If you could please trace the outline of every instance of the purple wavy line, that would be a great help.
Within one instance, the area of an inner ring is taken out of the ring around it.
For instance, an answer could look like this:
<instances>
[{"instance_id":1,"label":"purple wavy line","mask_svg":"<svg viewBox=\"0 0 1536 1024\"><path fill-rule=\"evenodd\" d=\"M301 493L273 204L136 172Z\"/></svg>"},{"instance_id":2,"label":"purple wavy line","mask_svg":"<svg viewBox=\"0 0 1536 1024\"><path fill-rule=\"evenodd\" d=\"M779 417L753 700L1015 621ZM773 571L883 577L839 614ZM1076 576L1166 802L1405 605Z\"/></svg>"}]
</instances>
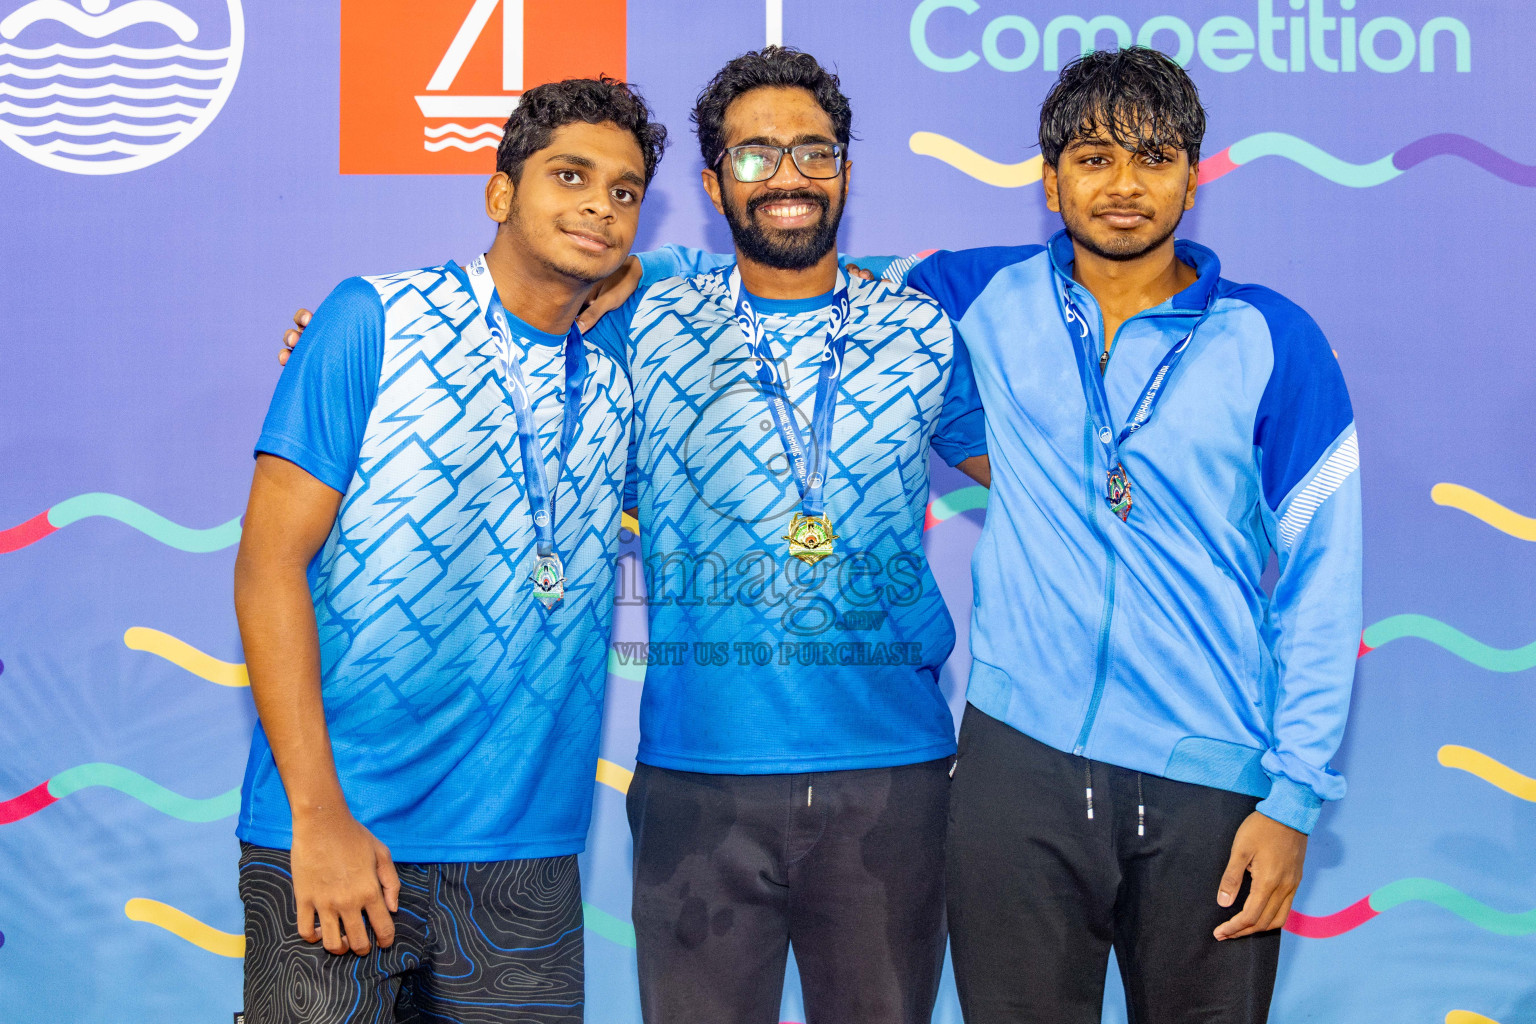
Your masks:
<instances>
[{"instance_id":1,"label":"purple wavy line","mask_svg":"<svg viewBox=\"0 0 1536 1024\"><path fill-rule=\"evenodd\" d=\"M1517 185L1528 187L1536 186L1536 165L1521 164L1478 141L1459 134L1445 133L1429 136L1409 144L1395 153L1391 160L1398 170L1405 171L1435 156L1450 155L1459 157L1502 179Z\"/></svg>"}]
</instances>

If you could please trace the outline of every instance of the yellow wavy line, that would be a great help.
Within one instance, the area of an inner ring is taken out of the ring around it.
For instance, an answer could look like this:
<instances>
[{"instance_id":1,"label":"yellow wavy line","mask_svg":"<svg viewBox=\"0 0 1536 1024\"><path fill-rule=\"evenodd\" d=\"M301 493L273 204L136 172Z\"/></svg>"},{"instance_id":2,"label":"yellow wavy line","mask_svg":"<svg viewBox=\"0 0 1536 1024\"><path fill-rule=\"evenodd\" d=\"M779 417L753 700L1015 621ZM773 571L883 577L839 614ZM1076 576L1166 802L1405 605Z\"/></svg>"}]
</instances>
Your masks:
<instances>
[{"instance_id":1,"label":"yellow wavy line","mask_svg":"<svg viewBox=\"0 0 1536 1024\"><path fill-rule=\"evenodd\" d=\"M597 782L606 785L622 794L626 794L633 778L632 771L612 762L600 758L597 763L596 774Z\"/></svg>"},{"instance_id":2,"label":"yellow wavy line","mask_svg":"<svg viewBox=\"0 0 1536 1024\"><path fill-rule=\"evenodd\" d=\"M155 925L204 950L221 956L238 959L244 957L246 942L244 935L224 932L210 926L176 908L154 900L134 897L127 902L124 909L128 919Z\"/></svg>"},{"instance_id":3,"label":"yellow wavy line","mask_svg":"<svg viewBox=\"0 0 1536 1024\"><path fill-rule=\"evenodd\" d=\"M157 630L144 627L131 627L124 633L124 644L131 649L152 653L205 680L225 687L246 687L250 686L246 666L242 663L231 663L218 660L177 638Z\"/></svg>"},{"instance_id":4,"label":"yellow wavy line","mask_svg":"<svg viewBox=\"0 0 1536 1024\"><path fill-rule=\"evenodd\" d=\"M1039 155L1014 164L1005 164L992 160L945 136L933 132L919 131L910 136L909 145L912 152L937 159L984 183L998 187L1015 189L1041 181L1043 160Z\"/></svg>"},{"instance_id":5,"label":"yellow wavy line","mask_svg":"<svg viewBox=\"0 0 1536 1024\"><path fill-rule=\"evenodd\" d=\"M629 531L638 536L640 531L638 521L636 517L627 513L621 513L621 528Z\"/></svg>"},{"instance_id":6,"label":"yellow wavy line","mask_svg":"<svg viewBox=\"0 0 1536 1024\"><path fill-rule=\"evenodd\" d=\"M1499 1024L1499 1022L1475 1012L1464 1010L1452 1010L1445 1016L1445 1024Z\"/></svg>"},{"instance_id":7,"label":"yellow wavy line","mask_svg":"<svg viewBox=\"0 0 1536 1024\"><path fill-rule=\"evenodd\" d=\"M1438 750L1437 759L1441 765L1465 771L1502 790L1522 800L1536 802L1536 779L1523 775L1480 751L1459 745L1444 745Z\"/></svg>"},{"instance_id":8,"label":"yellow wavy line","mask_svg":"<svg viewBox=\"0 0 1536 1024\"><path fill-rule=\"evenodd\" d=\"M1431 489L1431 499L1437 504L1458 509L1505 533L1522 540L1536 542L1536 519L1519 514L1476 491L1461 485L1449 483L1438 483Z\"/></svg>"}]
</instances>

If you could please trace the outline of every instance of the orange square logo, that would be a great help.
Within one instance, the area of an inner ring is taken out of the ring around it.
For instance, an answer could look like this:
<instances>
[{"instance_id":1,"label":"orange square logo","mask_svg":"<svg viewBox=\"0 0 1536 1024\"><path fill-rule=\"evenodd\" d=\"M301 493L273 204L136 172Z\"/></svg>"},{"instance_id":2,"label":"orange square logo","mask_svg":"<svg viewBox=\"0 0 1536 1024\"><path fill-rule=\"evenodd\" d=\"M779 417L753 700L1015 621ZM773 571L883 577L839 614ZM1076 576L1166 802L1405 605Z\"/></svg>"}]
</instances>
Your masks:
<instances>
[{"instance_id":1,"label":"orange square logo","mask_svg":"<svg viewBox=\"0 0 1536 1024\"><path fill-rule=\"evenodd\" d=\"M491 174L504 123L525 88L573 77L626 76L626 0L342 0L340 88L340 172L346 174Z\"/></svg>"}]
</instances>

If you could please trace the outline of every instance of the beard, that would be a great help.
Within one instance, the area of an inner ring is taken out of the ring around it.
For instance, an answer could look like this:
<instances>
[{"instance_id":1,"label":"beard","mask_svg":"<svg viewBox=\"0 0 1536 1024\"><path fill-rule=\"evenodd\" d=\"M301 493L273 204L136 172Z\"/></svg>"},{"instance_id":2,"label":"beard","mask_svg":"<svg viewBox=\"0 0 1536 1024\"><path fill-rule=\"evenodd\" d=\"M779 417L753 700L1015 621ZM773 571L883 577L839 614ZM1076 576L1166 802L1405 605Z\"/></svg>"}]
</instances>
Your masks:
<instances>
[{"instance_id":1,"label":"beard","mask_svg":"<svg viewBox=\"0 0 1536 1024\"><path fill-rule=\"evenodd\" d=\"M1145 242L1133 235L1113 235L1108 245L1101 245L1090 236L1087 229L1087 222L1078 220L1075 213L1069 216L1063 203L1062 216L1065 229L1074 243L1097 257L1111 261L1126 262L1137 259L1165 243L1174 233L1181 222L1184 211L1181 207L1171 222L1150 240Z\"/></svg>"},{"instance_id":2,"label":"beard","mask_svg":"<svg viewBox=\"0 0 1536 1024\"><path fill-rule=\"evenodd\" d=\"M825 194L815 190L768 191L749 200L741 213L729 199L722 203L735 245L742 255L756 263L776 269L795 271L810 269L835 248L840 221L845 205L847 180L845 176L835 210ZM821 210L821 219L817 224L805 228L786 230L762 227L757 221L756 213L764 204L789 199L813 204Z\"/></svg>"}]
</instances>

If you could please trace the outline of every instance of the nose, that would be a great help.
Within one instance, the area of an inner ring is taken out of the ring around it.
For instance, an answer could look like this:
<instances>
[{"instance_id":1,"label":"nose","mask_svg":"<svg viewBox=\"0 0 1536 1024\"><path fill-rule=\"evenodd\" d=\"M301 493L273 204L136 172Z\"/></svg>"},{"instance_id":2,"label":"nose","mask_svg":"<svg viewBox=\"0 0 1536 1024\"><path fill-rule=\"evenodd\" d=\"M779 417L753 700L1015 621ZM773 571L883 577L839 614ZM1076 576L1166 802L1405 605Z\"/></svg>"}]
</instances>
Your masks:
<instances>
[{"instance_id":1,"label":"nose","mask_svg":"<svg viewBox=\"0 0 1536 1024\"><path fill-rule=\"evenodd\" d=\"M1128 158L1119 162L1107 186L1108 195L1131 197L1143 195L1146 189L1140 178L1140 170L1135 158Z\"/></svg>"},{"instance_id":2,"label":"nose","mask_svg":"<svg viewBox=\"0 0 1536 1024\"><path fill-rule=\"evenodd\" d=\"M775 174L764 184L766 188L785 191L808 187L809 181L800 170L794 160L792 154L784 153Z\"/></svg>"},{"instance_id":3,"label":"nose","mask_svg":"<svg viewBox=\"0 0 1536 1024\"><path fill-rule=\"evenodd\" d=\"M581 211L584 215L601 220L612 220L614 215L612 198L607 188L595 185L582 195Z\"/></svg>"}]
</instances>

